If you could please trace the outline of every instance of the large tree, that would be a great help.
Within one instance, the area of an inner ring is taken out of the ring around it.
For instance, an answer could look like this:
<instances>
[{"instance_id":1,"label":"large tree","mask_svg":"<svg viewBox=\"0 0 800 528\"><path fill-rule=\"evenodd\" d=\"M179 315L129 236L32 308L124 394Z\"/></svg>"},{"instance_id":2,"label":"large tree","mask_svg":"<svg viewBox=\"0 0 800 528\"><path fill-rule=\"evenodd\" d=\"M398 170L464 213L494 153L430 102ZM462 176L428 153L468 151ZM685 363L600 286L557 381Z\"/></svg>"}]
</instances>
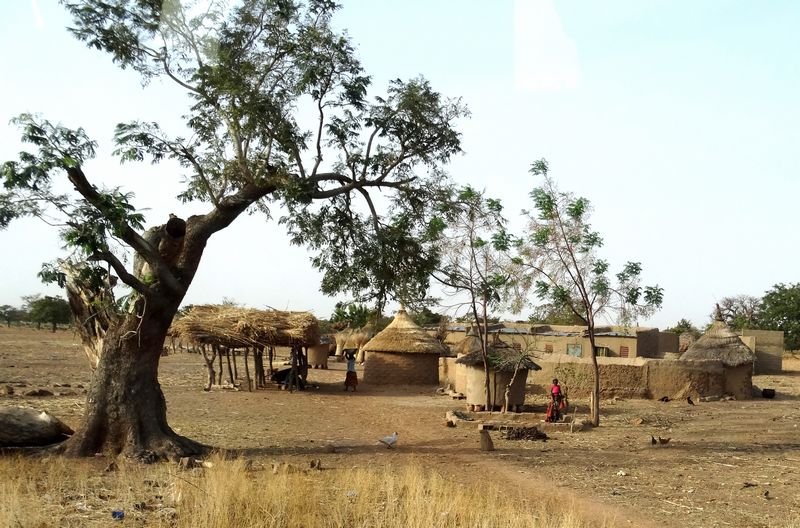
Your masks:
<instances>
[{"instance_id":1,"label":"large tree","mask_svg":"<svg viewBox=\"0 0 800 528\"><path fill-rule=\"evenodd\" d=\"M76 255L69 265L45 270L45 275L67 285L71 303L88 309L81 331L97 342L97 367L88 394L84 423L64 447L67 454L121 453L149 460L200 453L205 447L174 432L167 423L165 400L156 376L166 332L193 279L209 239L243 213L280 205L293 241L317 251L312 264L322 271L324 292L348 291L381 305L390 296L422 296L437 255L425 238L431 206L448 195L450 185L440 166L461 149L454 122L466 112L459 101L444 98L423 79L394 80L381 97L368 98L369 81L347 37L330 27L337 6L330 0L244 0L227 9L225 2L210 2L207 10L185 9L178 0L85 0L65 3L75 22L71 32L90 47L107 52L119 67L136 70L145 82L158 77L176 85L189 96L184 129L173 136L153 121L120 123L115 130L116 153L124 162L175 160L183 167L186 186L179 199L208 203L208 213L183 219L176 217L145 231L145 218L121 189L103 187L84 169L98 147L82 129L70 129L30 114L16 120L30 149L1 168L6 191L0 197L0 220L4 224L22 214L60 213L64 216L63 238ZM112 289L115 277L134 291L122 310L116 309ZM64 175L75 191L59 195L55 181ZM305 126L297 120L310 108L314 117ZM125 248L134 254L132 270L124 261ZM385 198L375 202L372 193L380 191Z\"/></svg>"},{"instance_id":2,"label":"large tree","mask_svg":"<svg viewBox=\"0 0 800 528\"><path fill-rule=\"evenodd\" d=\"M720 299L714 310L710 315L710 320L713 322L719 314L727 325L737 330L749 328L758 328L758 322L760 307L762 300L754 296L741 294Z\"/></svg>"},{"instance_id":3,"label":"large tree","mask_svg":"<svg viewBox=\"0 0 800 528\"><path fill-rule=\"evenodd\" d=\"M523 274L520 283L534 288L539 299L552 306L567 307L587 328L593 372L593 387L589 418L596 427L600 421L600 384L595 329L599 316L611 316L625 324L633 322L637 317L649 315L662 304L663 292L659 286L640 286L641 265L637 262L627 262L613 280L609 275L610 264L598 256L597 251L602 245L602 238L590 225L591 208L588 200L560 190L550 174L547 161L539 160L533 164L530 173L542 179L542 183L531 192L534 208L526 213L528 225L520 250L519 264Z\"/></svg>"},{"instance_id":4,"label":"large tree","mask_svg":"<svg viewBox=\"0 0 800 528\"><path fill-rule=\"evenodd\" d=\"M55 332L58 324L69 324L71 317L71 313L69 303L61 297L53 296L46 296L35 299L30 305L28 311L29 320L39 325L44 323L50 324L53 332Z\"/></svg>"},{"instance_id":5,"label":"large tree","mask_svg":"<svg viewBox=\"0 0 800 528\"><path fill-rule=\"evenodd\" d=\"M759 309L759 328L770 330L780 330L784 332L784 345L787 350L795 350L800 349L800 283L790 284L779 283L775 285L763 295Z\"/></svg>"}]
</instances>

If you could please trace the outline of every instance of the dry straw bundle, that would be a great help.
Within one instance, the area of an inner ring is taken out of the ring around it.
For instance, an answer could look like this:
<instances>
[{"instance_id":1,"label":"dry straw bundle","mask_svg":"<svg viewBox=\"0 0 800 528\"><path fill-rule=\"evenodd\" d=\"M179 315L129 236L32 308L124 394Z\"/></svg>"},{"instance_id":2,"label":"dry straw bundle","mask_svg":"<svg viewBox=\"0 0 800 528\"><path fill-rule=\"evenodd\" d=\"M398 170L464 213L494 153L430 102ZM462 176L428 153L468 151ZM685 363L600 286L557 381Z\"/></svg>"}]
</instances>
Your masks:
<instances>
[{"instance_id":1,"label":"dry straw bundle","mask_svg":"<svg viewBox=\"0 0 800 528\"><path fill-rule=\"evenodd\" d=\"M407 314L404 309L400 309L389 325L364 345L364 350L368 352L420 353L426 354L435 353L444 355L447 351L445 347L412 320Z\"/></svg>"},{"instance_id":2,"label":"dry straw bundle","mask_svg":"<svg viewBox=\"0 0 800 528\"><path fill-rule=\"evenodd\" d=\"M174 321L171 330L184 340L201 344L214 344L234 348L244 347L293 346L309 346L317 344L320 338L320 331L317 319L308 312L289 312L274 310L262 310L224 305L199 305L191 308L185 315Z\"/></svg>"},{"instance_id":3,"label":"dry straw bundle","mask_svg":"<svg viewBox=\"0 0 800 528\"><path fill-rule=\"evenodd\" d=\"M681 356L681 360L718 360L728 367L734 367L755 362L755 355L749 347L745 345L739 337L722 320L716 320L711 326L708 331L689 347L685 353Z\"/></svg>"}]
</instances>

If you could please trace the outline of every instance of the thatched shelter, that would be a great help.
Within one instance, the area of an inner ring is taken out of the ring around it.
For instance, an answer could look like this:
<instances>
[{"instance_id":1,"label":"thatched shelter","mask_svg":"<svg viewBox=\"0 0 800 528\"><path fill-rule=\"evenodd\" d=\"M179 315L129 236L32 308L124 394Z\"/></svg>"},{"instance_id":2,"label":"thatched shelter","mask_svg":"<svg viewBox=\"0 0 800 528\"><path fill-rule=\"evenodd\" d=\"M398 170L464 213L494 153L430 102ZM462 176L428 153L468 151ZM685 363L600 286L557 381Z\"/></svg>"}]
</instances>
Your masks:
<instances>
[{"instance_id":1,"label":"thatched shelter","mask_svg":"<svg viewBox=\"0 0 800 528\"><path fill-rule=\"evenodd\" d=\"M752 379L755 355L751 349L743 343L739 336L732 331L723 320L718 316L707 332L691 345L681 357L682 361L716 360L721 362L725 369L725 391L739 399L746 399L752 397Z\"/></svg>"},{"instance_id":2,"label":"thatched shelter","mask_svg":"<svg viewBox=\"0 0 800 528\"><path fill-rule=\"evenodd\" d=\"M414 322L402 307L387 327L372 338L362 348L366 356L364 375L364 383L381 384L423 384L434 385L438 383L438 369L439 357L447 352L447 348Z\"/></svg>"},{"instance_id":3,"label":"thatched shelter","mask_svg":"<svg viewBox=\"0 0 800 528\"><path fill-rule=\"evenodd\" d=\"M524 404L526 382L529 371L541 370L541 367L528 357L502 341L498 339L491 342L488 351L490 367L490 389L493 406L502 407L505 403L505 389L511 383L508 405L512 408L517 408ZM455 351L458 355L456 362L459 368L465 369L465 386L463 390L467 400L467 405L486 406L485 374L481 344L478 336L468 335L460 344L455 347ZM518 375L511 384L514 372L519 369ZM455 376L459 379L459 371Z\"/></svg>"},{"instance_id":4,"label":"thatched shelter","mask_svg":"<svg viewBox=\"0 0 800 528\"><path fill-rule=\"evenodd\" d=\"M313 315L307 312L290 312L274 310L262 310L224 305L200 305L192 307L186 314L173 322L172 330L184 340L201 344L215 344L231 348L251 347L302 346L313 346L319 342L320 332L318 321Z\"/></svg>"},{"instance_id":5,"label":"thatched shelter","mask_svg":"<svg viewBox=\"0 0 800 528\"><path fill-rule=\"evenodd\" d=\"M219 359L219 373L215 383L222 384L223 354L227 357L229 378L233 386L238 378L235 352L231 363L231 349L244 349L245 378L248 389L252 388L247 357L252 348L255 364L255 388L266 386L267 377L264 369L263 358L264 349L268 349L269 369L271 376L274 347L288 347L292 349L292 360L293 384L299 376L304 382L308 366L307 359L301 350L319 344L320 331L317 319L308 312L288 312L273 310L262 310L225 305L199 305L193 307L185 314L173 322L170 332L179 336L183 342L198 345L202 352L208 369L209 378L206 389L210 388L215 382L214 359ZM212 349L207 351L206 344Z\"/></svg>"}]
</instances>

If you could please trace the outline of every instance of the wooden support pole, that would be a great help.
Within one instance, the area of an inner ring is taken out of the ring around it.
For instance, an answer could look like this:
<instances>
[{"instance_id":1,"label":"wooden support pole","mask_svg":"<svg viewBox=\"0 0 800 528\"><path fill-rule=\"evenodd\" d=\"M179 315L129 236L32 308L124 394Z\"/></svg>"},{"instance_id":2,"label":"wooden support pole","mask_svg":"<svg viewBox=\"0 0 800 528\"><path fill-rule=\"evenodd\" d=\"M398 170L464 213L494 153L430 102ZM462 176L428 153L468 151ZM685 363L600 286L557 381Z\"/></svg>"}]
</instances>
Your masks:
<instances>
[{"instance_id":1,"label":"wooden support pole","mask_svg":"<svg viewBox=\"0 0 800 528\"><path fill-rule=\"evenodd\" d=\"M223 363L222 352L219 346L215 344L213 347L218 359L218 366L219 370L217 374L217 384L221 386L222 384L223 373L224 373L223 367Z\"/></svg>"},{"instance_id":2,"label":"wooden support pole","mask_svg":"<svg viewBox=\"0 0 800 528\"><path fill-rule=\"evenodd\" d=\"M245 348L244 351L243 358L245 371L245 375L247 387L248 391L252 391L252 387L251 382L249 370L248 361L249 348Z\"/></svg>"},{"instance_id":3,"label":"wooden support pole","mask_svg":"<svg viewBox=\"0 0 800 528\"><path fill-rule=\"evenodd\" d=\"M238 380L239 378L236 356L236 349L231 350L231 351L233 358L232 357L233 367L233 374L235 379Z\"/></svg>"},{"instance_id":4,"label":"wooden support pole","mask_svg":"<svg viewBox=\"0 0 800 528\"><path fill-rule=\"evenodd\" d=\"M225 349L226 353L225 355L226 357L227 365L229 376L230 382L232 386L235 386L235 381L232 368L231 359L231 349L226 347Z\"/></svg>"}]
</instances>

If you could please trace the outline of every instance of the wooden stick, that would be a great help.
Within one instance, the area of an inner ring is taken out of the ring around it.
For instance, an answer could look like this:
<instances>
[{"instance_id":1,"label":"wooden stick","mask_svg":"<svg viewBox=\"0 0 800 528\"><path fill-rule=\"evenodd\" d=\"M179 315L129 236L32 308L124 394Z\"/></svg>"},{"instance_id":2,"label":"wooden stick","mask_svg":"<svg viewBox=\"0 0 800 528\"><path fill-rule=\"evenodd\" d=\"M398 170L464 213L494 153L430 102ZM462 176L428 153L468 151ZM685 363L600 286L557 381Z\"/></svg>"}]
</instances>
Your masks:
<instances>
[{"instance_id":1,"label":"wooden stick","mask_svg":"<svg viewBox=\"0 0 800 528\"><path fill-rule=\"evenodd\" d=\"M249 369L248 364L248 360L249 348L245 348L243 358L245 370L245 374L247 386L248 391L252 391Z\"/></svg>"}]
</instances>

